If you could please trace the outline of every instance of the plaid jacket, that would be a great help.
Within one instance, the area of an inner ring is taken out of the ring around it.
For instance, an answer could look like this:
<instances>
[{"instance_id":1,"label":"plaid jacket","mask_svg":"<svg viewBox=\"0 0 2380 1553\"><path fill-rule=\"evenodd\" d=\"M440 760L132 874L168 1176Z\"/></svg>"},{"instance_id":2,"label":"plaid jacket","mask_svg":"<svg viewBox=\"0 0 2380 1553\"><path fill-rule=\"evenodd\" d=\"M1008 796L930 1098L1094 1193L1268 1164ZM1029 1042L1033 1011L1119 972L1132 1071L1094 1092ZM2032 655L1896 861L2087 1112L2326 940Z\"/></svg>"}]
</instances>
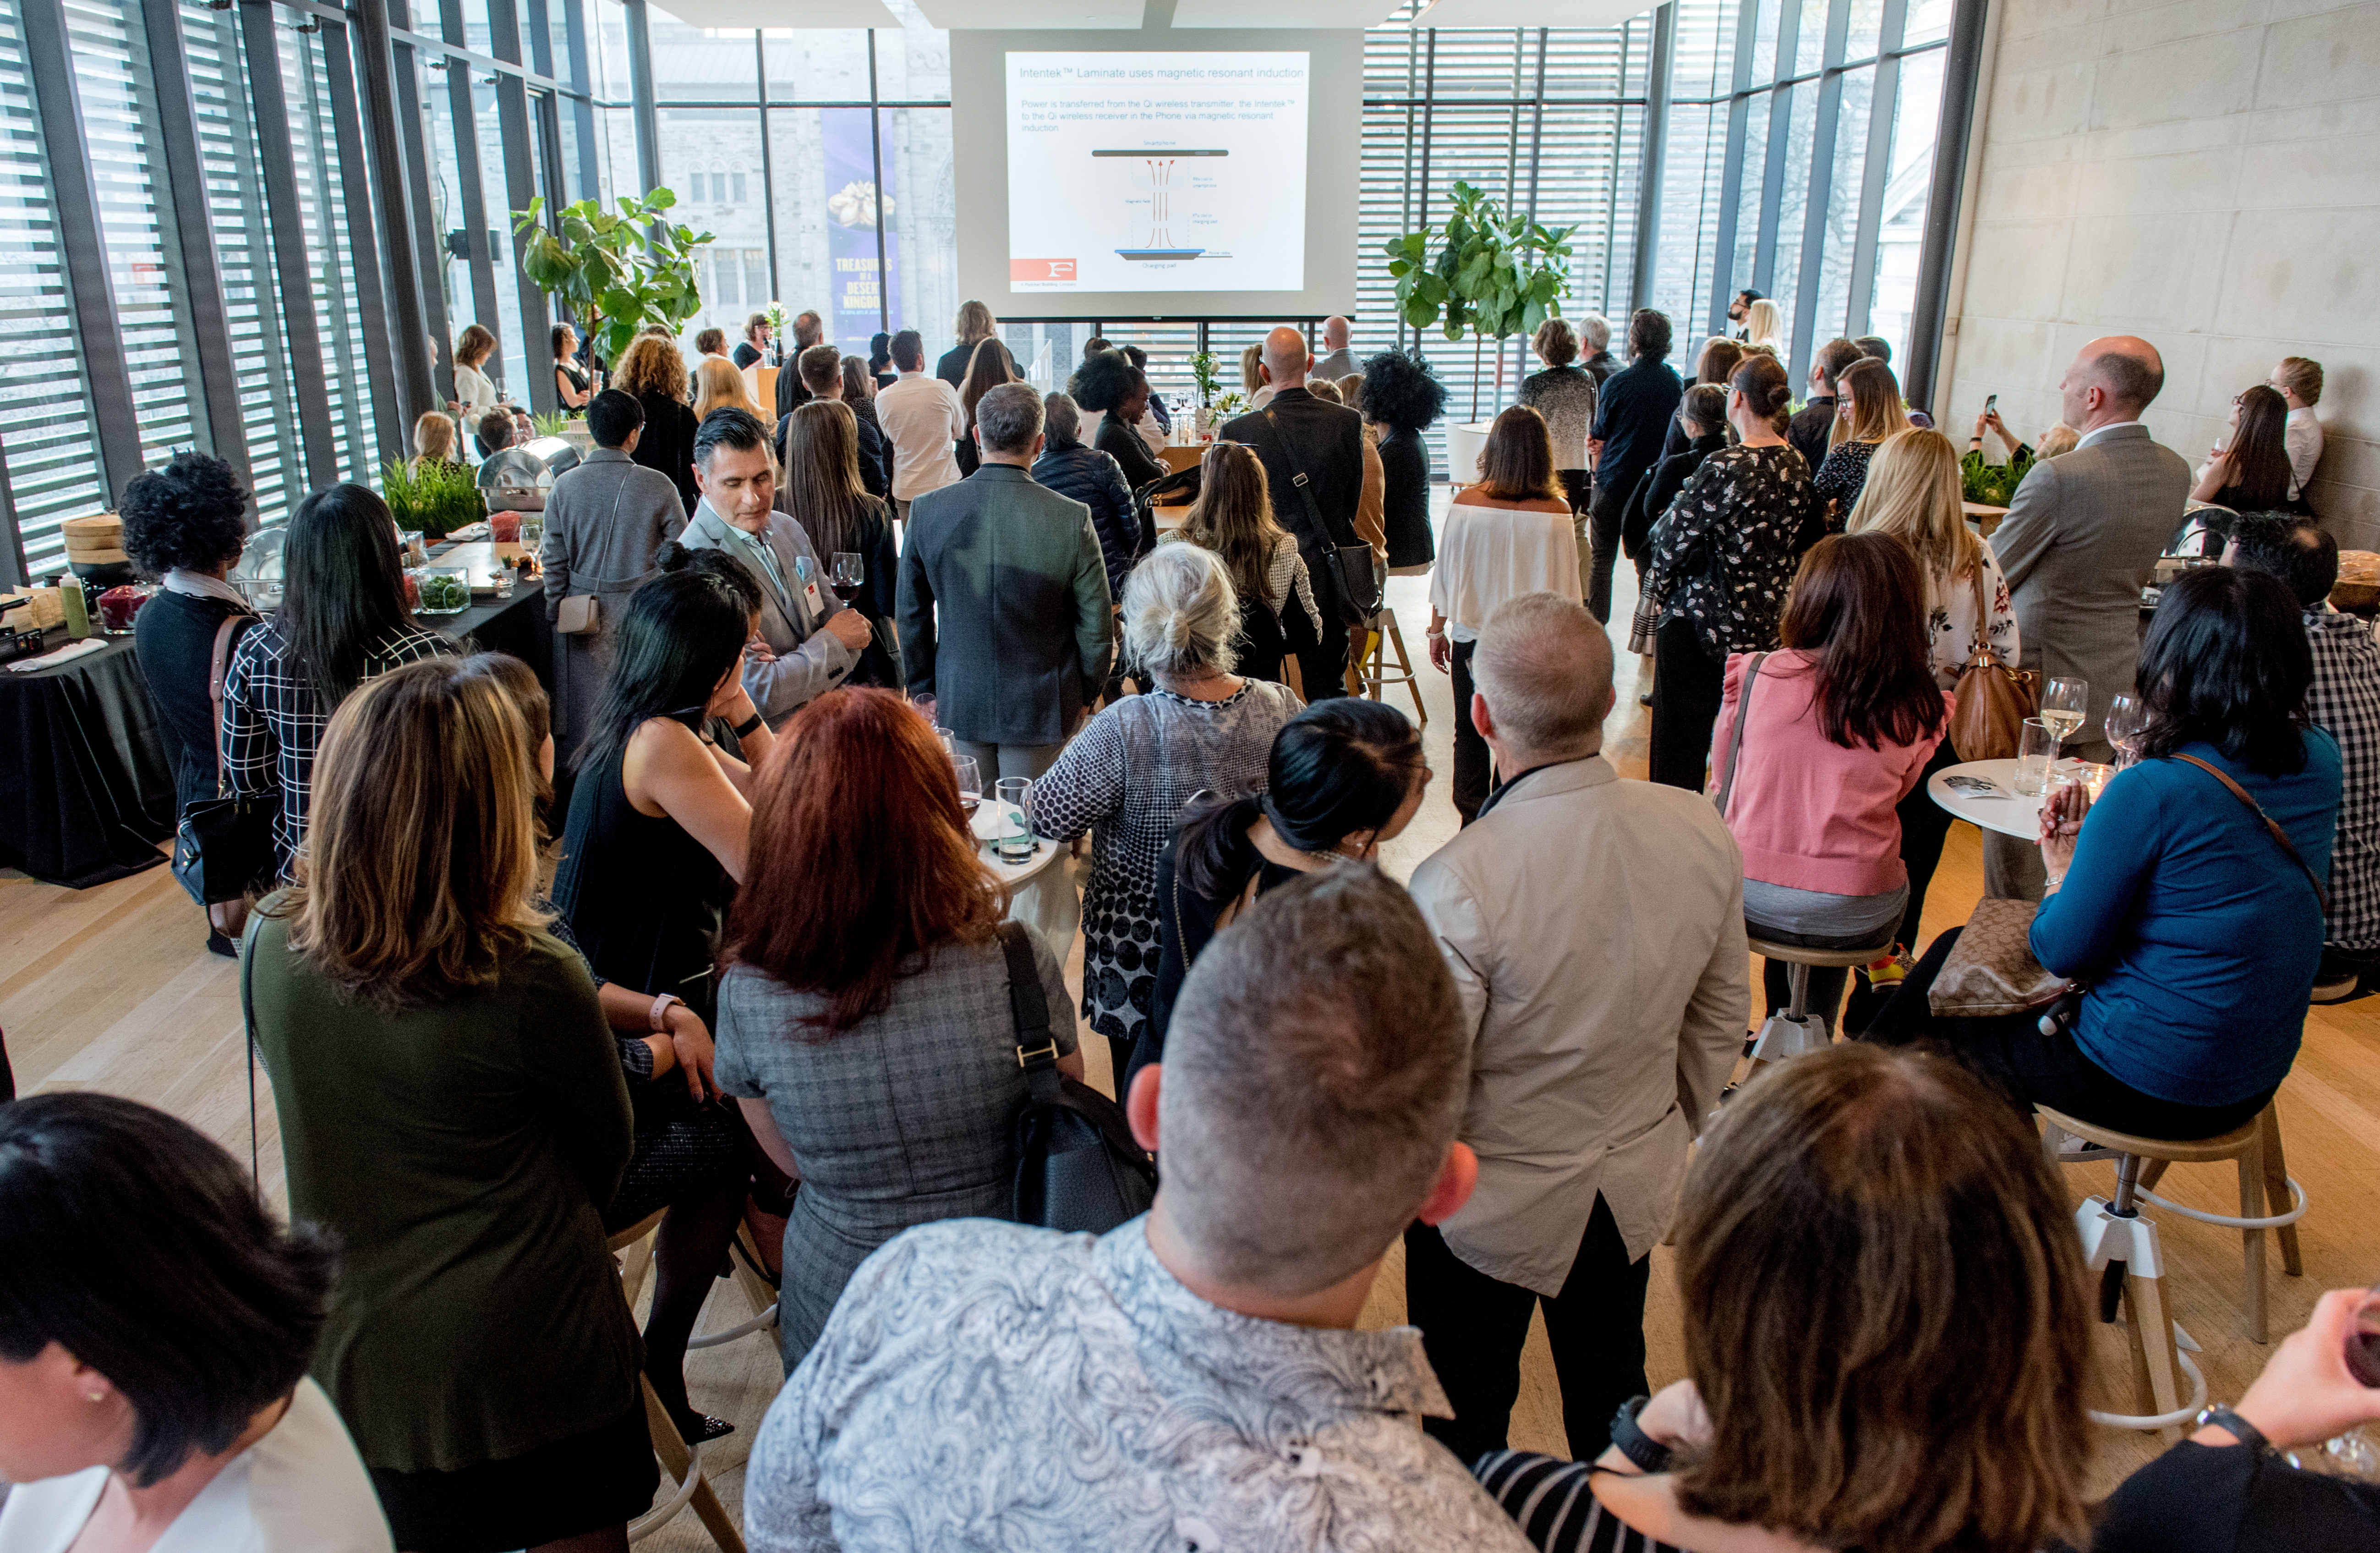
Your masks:
<instances>
[{"instance_id":1,"label":"plaid jacket","mask_svg":"<svg viewBox=\"0 0 2380 1553\"><path fill-rule=\"evenodd\" d=\"M2304 617L2313 654L2313 676L2306 702L2310 721L2333 734L2342 756L2342 794L2329 874L2326 943L2348 949L2380 949L2380 644L2375 644L2373 629L2357 616L2325 610Z\"/></svg>"},{"instance_id":2,"label":"plaid jacket","mask_svg":"<svg viewBox=\"0 0 2380 1553\"><path fill-rule=\"evenodd\" d=\"M305 825L315 753L335 705L323 705L288 642L269 619L243 634L225 671L223 715L226 776L233 794L244 796L281 795L273 832L280 878L290 880ZM367 679L418 659L457 651L453 642L425 630L400 626L367 654L364 674Z\"/></svg>"}]
</instances>

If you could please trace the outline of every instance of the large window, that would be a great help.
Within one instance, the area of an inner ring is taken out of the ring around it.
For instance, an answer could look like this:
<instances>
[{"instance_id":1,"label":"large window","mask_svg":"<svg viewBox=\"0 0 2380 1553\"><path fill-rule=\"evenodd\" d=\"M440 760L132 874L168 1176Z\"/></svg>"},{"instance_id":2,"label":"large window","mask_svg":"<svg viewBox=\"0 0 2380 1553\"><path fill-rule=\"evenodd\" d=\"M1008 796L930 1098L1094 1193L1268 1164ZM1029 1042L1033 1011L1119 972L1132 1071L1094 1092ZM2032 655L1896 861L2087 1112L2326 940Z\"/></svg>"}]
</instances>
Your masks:
<instances>
[{"instance_id":1,"label":"large window","mask_svg":"<svg viewBox=\"0 0 2380 1553\"><path fill-rule=\"evenodd\" d=\"M701 305L685 328L739 331L754 312L817 309L841 349L860 353L879 331L917 328L940 357L958 305L948 38L906 0L885 0L898 25L871 30L705 29L639 0L0 0L0 574L56 570L62 519L110 505L133 475L185 446L220 453L246 471L264 523L328 481L366 480L409 449L411 422L452 397L452 342L476 323L500 341L490 370L506 396L543 411L555 406L547 333L559 306L519 275L511 213L528 204L674 190L677 220L712 236L696 263ZM1420 349L1449 385L1451 422L1493 413L1536 365L1524 340L1452 341L1399 320L1382 245L1446 215L1454 181L1481 186L1511 210L1572 231L1567 316L1659 306L1677 320L1681 365L1743 287L1779 302L1797 382L1817 345L1837 334L1881 334L1902 354L1937 321L1917 316L1925 233L1943 228L1935 153L1948 71L1974 67L1950 43L1954 0L1675 0L1615 26L1415 30L1413 1L1366 38L1357 225L1354 351ZM1193 353L1212 351L1225 389L1240 387L1242 353L1276 320L1011 319L1002 335L1038 385L1062 387L1092 333L1146 350L1156 388L1186 413Z\"/></svg>"},{"instance_id":2,"label":"large window","mask_svg":"<svg viewBox=\"0 0 2380 1553\"><path fill-rule=\"evenodd\" d=\"M1905 361L1943 82L1950 0L1678 0L1652 302L1679 320L1681 341L1723 332L1730 297L1747 287L1777 300L1789 327L1790 367L1798 385L1817 346L1838 336L1880 335L1894 346L1896 365Z\"/></svg>"}]
</instances>

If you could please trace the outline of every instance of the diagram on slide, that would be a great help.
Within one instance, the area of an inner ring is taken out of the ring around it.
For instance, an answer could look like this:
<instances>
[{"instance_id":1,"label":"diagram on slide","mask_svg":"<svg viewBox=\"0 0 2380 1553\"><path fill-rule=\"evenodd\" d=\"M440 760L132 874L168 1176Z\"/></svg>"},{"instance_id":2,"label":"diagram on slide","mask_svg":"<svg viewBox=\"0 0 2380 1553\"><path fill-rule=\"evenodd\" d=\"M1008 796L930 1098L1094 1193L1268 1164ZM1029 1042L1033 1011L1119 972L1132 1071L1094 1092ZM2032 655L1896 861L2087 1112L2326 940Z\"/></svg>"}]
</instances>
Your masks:
<instances>
[{"instance_id":1,"label":"diagram on slide","mask_svg":"<svg viewBox=\"0 0 2380 1553\"><path fill-rule=\"evenodd\" d=\"M1012 288L1020 291L1295 290L1303 287L1309 55L1287 52L1209 54L1009 54L1008 64L1010 266Z\"/></svg>"}]
</instances>

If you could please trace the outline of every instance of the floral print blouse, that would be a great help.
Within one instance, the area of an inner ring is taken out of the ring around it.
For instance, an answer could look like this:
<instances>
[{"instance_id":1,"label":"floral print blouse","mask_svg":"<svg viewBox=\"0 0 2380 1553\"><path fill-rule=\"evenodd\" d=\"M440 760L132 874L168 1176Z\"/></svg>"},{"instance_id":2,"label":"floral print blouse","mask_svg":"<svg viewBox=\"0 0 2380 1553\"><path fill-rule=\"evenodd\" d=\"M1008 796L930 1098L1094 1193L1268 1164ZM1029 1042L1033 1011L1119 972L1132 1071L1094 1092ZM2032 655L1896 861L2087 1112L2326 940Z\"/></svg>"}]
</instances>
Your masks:
<instances>
[{"instance_id":1,"label":"floral print blouse","mask_svg":"<svg viewBox=\"0 0 2380 1553\"><path fill-rule=\"evenodd\" d=\"M1926 580L1929 664L1942 690L1955 690L1959 672L1986 641L2002 665L2016 666L2021 646L2019 625L2012 609L2010 590L1988 541L1979 541L1981 562L1981 595L1986 603L1979 615L1977 580L1973 572L1954 578L1928 569Z\"/></svg>"},{"instance_id":2,"label":"floral print blouse","mask_svg":"<svg viewBox=\"0 0 2380 1553\"><path fill-rule=\"evenodd\" d=\"M1700 644L1716 663L1732 653L1773 650L1785 596L1803 551L1815 541L1821 507L1802 455L1789 445L1729 446L1712 454L1688 481L1653 532L1652 581L1663 601L1662 620L1682 619L1692 623Z\"/></svg>"},{"instance_id":3,"label":"floral print blouse","mask_svg":"<svg viewBox=\"0 0 2380 1553\"><path fill-rule=\"evenodd\" d=\"M1863 492L1872 457L1880 444L1846 439L1834 446L1825 457L1812 481L1815 492L1821 505L1832 504L1826 529L1832 533L1844 532L1852 512Z\"/></svg>"}]
</instances>

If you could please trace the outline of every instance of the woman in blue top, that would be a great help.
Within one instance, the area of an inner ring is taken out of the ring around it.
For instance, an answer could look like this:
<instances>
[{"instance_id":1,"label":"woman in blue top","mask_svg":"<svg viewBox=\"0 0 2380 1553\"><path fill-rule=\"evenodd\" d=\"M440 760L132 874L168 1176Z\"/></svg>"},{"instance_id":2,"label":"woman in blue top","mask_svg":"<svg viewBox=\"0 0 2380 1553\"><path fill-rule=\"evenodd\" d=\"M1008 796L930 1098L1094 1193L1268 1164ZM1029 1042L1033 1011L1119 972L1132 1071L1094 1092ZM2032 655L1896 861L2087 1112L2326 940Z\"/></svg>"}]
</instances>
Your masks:
<instances>
[{"instance_id":1,"label":"woman in blue top","mask_svg":"<svg viewBox=\"0 0 2380 1553\"><path fill-rule=\"evenodd\" d=\"M2137 679L2150 719L2138 764L2109 779L2095 805L2081 789L2062 789L2045 808L2041 841L2048 888L2030 934L2041 964L2084 985L2078 1013L2045 1038L2033 1013L1985 1019L1932 1019L1926 995L1957 934L1939 938L1871 1027L1867 1038L1897 1044L1929 1036L1949 1043L1969 1063L2029 1107L2035 1101L2103 1127L2158 1138L2194 1139L2229 1131L2261 1111L2293 1064L2323 941L2323 900L2314 882L2326 878L2342 783L2337 741L2303 717L2313 664L2295 602L2282 583L2263 574L2214 567L2188 574L2168 588L2141 656ZM2287 849L2208 766L2228 776L2289 836Z\"/></svg>"}]
</instances>

